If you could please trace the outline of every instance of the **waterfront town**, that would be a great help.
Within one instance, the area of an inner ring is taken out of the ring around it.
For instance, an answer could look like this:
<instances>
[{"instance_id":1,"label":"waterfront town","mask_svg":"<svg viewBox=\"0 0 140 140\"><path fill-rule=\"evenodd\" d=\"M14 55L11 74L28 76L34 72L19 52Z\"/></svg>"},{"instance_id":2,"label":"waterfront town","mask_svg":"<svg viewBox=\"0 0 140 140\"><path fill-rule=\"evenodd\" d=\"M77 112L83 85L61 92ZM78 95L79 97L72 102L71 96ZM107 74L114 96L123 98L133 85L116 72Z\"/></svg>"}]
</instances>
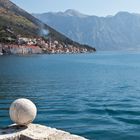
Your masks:
<instances>
[{"instance_id":1,"label":"waterfront town","mask_svg":"<svg viewBox=\"0 0 140 140\"><path fill-rule=\"evenodd\" d=\"M87 47L80 47L69 44L66 45L66 44L58 42L57 40L45 39L41 38L32 38L22 37L18 37L14 43L12 43L13 41L13 39L9 37L8 39L7 37L8 43L0 43L0 55L7 54L38 54L45 53L49 54L53 54L74 53L85 53L90 51L86 48Z\"/></svg>"}]
</instances>

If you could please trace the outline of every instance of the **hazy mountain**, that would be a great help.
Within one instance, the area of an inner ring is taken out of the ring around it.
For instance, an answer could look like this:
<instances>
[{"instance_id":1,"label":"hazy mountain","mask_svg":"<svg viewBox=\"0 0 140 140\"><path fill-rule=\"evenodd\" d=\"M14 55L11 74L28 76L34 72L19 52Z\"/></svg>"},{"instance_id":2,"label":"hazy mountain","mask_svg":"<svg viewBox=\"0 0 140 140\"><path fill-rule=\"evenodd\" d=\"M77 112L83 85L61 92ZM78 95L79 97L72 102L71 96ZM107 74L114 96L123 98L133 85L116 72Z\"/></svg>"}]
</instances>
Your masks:
<instances>
[{"instance_id":1,"label":"hazy mountain","mask_svg":"<svg viewBox=\"0 0 140 140\"><path fill-rule=\"evenodd\" d=\"M14 38L14 36L16 36L20 34L22 36L28 36L32 37L34 36L36 37L45 36L52 39L55 39L63 44L68 44L73 45L76 47L85 47L89 49L95 49L85 45L80 45L80 44L73 41L55 30L46 24L43 23L36 18L31 15L17 6L15 4L8 0L0 0L0 38L2 42L2 38L8 37L11 36Z\"/></svg>"},{"instance_id":2,"label":"hazy mountain","mask_svg":"<svg viewBox=\"0 0 140 140\"><path fill-rule=\"evenodd\" d=\"M92 16L85 15L73 10L68 10L64 12L53 13L49 12L50 13L36 14L32 14L36 17L62 33L76 41L93 46L96 46L97 51L98 50L127 50L140 49L140 15L138 14L133 14L126 12L120 12L113 16L102 17Z\"/></svg>"}]
</instances>

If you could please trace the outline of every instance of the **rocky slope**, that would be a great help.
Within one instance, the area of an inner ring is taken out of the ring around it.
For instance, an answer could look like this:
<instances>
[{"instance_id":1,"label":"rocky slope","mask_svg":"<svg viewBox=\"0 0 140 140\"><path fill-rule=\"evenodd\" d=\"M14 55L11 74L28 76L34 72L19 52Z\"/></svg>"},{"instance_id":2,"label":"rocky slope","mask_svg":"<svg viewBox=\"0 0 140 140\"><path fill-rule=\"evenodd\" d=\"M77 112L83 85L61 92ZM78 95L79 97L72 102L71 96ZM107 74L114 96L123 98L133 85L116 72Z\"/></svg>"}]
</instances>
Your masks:
<instances>
[{"instance_id":1,"label":"rocky slope","mask_svg":"<svg viewBox=\"0 0 140 140\"><path fill-rule=\"evenodd\" d=\"M53 46L55 50L56 49L61 46L61 50L63 48L67 48L68 46L68 45L75 48L80 48L87 49L87 51L95 51L95 48L93 48L87 45L82 45L72 40L60 33L55 30L46 24L43 23L25 11L17 6L15 4L8 0L0 0L0 42L3 43L17 43L17 39L18 41L20 37L28 39L36 39L36 40L41 37L44 42L47 46L47 42L51 40L51 43L56 41L58 42L58 46ZM39 47L44 48L44 45L43 47L41 43L39 46ZM52 46L48 46L49 50L50 48ZM5 48L5 44L0 46L4 46ZM11 46L8 46L8 48L11 48ZM45 47L46 51L48 50ZM55 45L54 42L53 45ZM1 51L1 47L0 49Z\"/></svg>"},{"instance_id":2,"label":"rocky slope","mask_svg":"<svg viewBox=\"0 0 140 140\"><path fill-rule=\"evenodd\" d=\"M97 51L98 50L139 50L140 48L140 15L138 14L134 14L126 12L120 12L113 16L101 17L84 15L72 10L68 10L64 12L53 13L33 14L36 17L62 33L73 39L78 42L87 44L92 46L96 46Z\"/></svg>"}]
</instances>

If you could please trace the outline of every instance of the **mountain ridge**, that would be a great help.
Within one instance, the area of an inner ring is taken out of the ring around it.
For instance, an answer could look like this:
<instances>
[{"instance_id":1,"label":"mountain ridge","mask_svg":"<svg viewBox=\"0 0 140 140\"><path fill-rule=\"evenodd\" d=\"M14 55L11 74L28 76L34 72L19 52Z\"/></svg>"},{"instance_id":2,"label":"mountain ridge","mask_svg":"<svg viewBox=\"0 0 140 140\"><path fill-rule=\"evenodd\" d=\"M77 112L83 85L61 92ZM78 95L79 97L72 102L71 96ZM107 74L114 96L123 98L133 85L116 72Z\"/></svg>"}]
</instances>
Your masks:
<instances>
[{"instance_id":1,"label":"mountain ridge","mask_svg":"<svg viewBox=\"0 0 140 140\"><path fill-rule=\"evenodd\" d=\"M112 16L100 17L92 15L86 15L85 19L77 16L67 16L69 15L63 16L57 15L57 13L52 15L46 13L45 16L38 15L32 14L36 17L62 33L73 39L73 40L93 46L96 46L97 51L98 50L139 50L140 48L140 14L125 12L118 12L118 13ZM61 28L60 24L61 25L63 26ZM56 22L53 21L56 20Z\"/></svg>"}]
</instances>

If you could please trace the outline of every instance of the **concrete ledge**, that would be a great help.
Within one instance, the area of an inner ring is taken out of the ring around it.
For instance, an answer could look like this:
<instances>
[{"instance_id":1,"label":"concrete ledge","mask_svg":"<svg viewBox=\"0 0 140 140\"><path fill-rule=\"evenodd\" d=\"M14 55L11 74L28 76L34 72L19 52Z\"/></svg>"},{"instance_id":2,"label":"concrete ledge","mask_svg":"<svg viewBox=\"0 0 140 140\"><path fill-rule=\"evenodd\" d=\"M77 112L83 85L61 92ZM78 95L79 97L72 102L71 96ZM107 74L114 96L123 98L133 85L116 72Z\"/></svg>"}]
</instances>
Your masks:
<instances>
[{"instance_id":1,"label":"concrete ledge","mask_svg":"<svg viewBox=\"0 0 140 140\"><path fill-rule=\"evenodd\" d=\"M29 124L28 126L24 126L12 125L6 128L2 129L0 129L0 140L88 140L84 138L76 135L73 135L67 132L48 127L37 124Z\"/></svg>"}]
</instances>

